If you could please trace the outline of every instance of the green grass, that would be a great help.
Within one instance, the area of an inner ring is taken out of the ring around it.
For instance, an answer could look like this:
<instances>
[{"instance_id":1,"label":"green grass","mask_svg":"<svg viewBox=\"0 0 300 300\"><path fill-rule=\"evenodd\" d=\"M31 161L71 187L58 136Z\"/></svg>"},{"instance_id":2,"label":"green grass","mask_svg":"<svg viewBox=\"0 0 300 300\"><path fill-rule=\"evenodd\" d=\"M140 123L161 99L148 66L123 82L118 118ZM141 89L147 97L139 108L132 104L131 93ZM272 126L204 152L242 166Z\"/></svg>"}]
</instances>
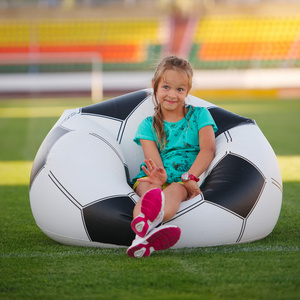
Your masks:
<instances>
[{"instance_id":1,"label":"green grass","mask_svg":"<svg viewBox=\"0 0 300 300\"><path fill-rule=\"evenodd\" d=\"M300 291L299 250L300 206L299 202L300 186L300 156L299 123L300 101L268 101L218 102L217 104L236 113L255 119L278 155L284 183L282 209L277 225L271 234L265 239L248 244L214 247L171 250L155 253L147 259L131 259L126 256L126 249L108 249L73 247L58 244L47 237L37 226L31 213L28 192L28 180L31 163L41 142L65 108L89 105L91 101L84 99L78 100L0 101L0 248L0 299L154 299L299 299ZM22 175L15 175L21 171Z\"/></svg>"}]
</instances>

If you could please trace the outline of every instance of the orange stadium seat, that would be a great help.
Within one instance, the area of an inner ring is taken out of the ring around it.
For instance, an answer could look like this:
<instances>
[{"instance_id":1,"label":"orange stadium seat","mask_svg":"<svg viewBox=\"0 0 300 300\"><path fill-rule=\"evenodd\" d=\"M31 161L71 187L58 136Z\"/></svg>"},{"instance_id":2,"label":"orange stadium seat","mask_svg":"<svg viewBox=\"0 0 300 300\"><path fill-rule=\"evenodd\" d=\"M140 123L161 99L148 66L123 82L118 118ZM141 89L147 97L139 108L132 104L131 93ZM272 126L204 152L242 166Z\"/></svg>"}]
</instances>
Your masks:
<instances>
[{"instance_id":1,"label":"orange stadium seat","mask_svg":"<svg viewBox=\"0 0 300 300\"><path fill-rule=\"evenodd\" d=\"M291 60L295 67L300 65L300 16L288 17L283 16L269 17L240 16L208 16L199 21L190 55L190 61L199 68L242 67L240 68L249 67L256 61L262 66L269 67L267 65L280 67L284 61Z\"/></svg>"},{"instance_id":2,"label":"orange stadium seat","mask_svg":"<svg viewBox=\"0 0 300 300\"><path fill-rule=\"evenodd\" d=\"M164 46L167 42L167 37L162 33L167 23L158 19L142 19L134 20L130 19L114 20L46 20L32 21L28 20L18 21L0 21L0 58L7 54L27 55L36 52L44 55L54 53L60 55L60 63L64 57L69 61L68 54L80 53L87 56L93 53L101 56L105 69L110 70L115 69L134 68L138 69L152 66L154 61L157 61ZM281 16L265 17L238 15L229 16L207 15L198 21L194 38L192 44L189 58L195 68L246 68L254 65L264 67L280 67L288 60L289 66L300 67L300 16Z\"/></svg>"},{"instance_id":3,"label":"orange stadium seat","mask_svg":"<svg viewBox=\"0 0 300 300\"><path fill-rule=\"evenodd\" d=\"M118 65L123 64L134 66L138 66L146 63L151 59L157 59L160 53L164 41L161 37L161 30L165 23L158 19L144 19L134 20L130 19L116 20L63 20L17 21L8 21L4 22L0 21L0 55L3 56L9 54L11 58L13 54L24 54L24 56L34 53L45 55L56 54L56 58L61 54L61 61L65 56L67 61L71 59L68 54L72 55L76 53L81 53L85 56L98 54L104 64L104 68L114 64Z\"/></svg>"}]
</instances>

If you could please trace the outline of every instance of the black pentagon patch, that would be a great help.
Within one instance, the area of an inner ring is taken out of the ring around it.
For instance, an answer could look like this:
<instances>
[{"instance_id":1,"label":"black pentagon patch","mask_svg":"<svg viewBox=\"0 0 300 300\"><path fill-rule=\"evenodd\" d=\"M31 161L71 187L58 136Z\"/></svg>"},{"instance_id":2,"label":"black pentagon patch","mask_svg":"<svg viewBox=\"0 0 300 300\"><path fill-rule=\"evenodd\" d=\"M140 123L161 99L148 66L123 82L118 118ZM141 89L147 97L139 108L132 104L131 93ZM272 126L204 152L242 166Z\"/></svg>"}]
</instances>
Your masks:
<instances>
[{"instance_id":1,"label":"black pentagon patch","mask_svg":"<svg viewBox=\"0 0 300 300\"><path fill-rule=\"evenodd\" d=\"M228 154L216 165L210 174L205 180L201 186L202 191L206 200L222 206L245 218L247 217L256 204L263 190L265 183L265 179L256 167L243 158L230 154Z\"/></svg>"},{"instance_id":2,"label":"black pentagon patch","mask_svg":"<svg viewBox=\"0 0 300 300\"><path fill-rule=\"evenodd\" d=\"M30 177L30 188L32 184L34 179L41 169L42 169L46 162L49 153L51 149L58 139L70 131L64 128L60 127L56 127L51 131L50 131L44 140L39 149L34 160Z\"/></svg>"},{"instance_id":3,"label":"black pentagon patch","mask_svg":"<svg viewBox=\"0 0 300 300\"><path fill-rule=\"evenodd\" d=\"M214 120L218 128L217 132L215 134L216 137L226 131L230 129L241 125L250 124L255 124L255 121L251 119L247 118L241 116L228 111L219 107L214 107L212 108L208 108L208 109Z\"/></svg>"},{"instance_id":4,"label":"black pentagon patch","mask_svg":"<svg viewBox=\"0 0 300 300\"><path fill-rule=\"evenodd\" d=\"M92 105L85 107L81 110L83 114L90 114L106 116L111 117L116 119L125 120L129 116L136 106L144 100L149 95L147 91L138 91L124 95Z\"/></svg>"},{"instance_id":5,"label":"black pentagon patch","mask_svg":"<svg viewBox=\"0 0 300 300\"><path fill-rule=\"evenodd\" d=\"M83 209L83 215L88 233L92 241L96 242L119 245L122 246L130 246L135 235L131 228L132 214L135 203L127 196L116 196L92 204Z\"/></svg>"}]
</instances>

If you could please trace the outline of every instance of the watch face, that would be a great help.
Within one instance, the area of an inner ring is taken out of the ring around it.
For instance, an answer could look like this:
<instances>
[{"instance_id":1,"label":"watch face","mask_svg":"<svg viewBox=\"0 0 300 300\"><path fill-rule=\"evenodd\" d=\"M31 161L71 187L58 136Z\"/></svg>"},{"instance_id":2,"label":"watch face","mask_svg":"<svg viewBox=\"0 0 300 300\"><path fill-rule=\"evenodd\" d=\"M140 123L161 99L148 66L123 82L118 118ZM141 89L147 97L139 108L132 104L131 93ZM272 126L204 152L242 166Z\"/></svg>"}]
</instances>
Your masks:
<instances>
[{"instance_id":1,"label":"watch face","mask_svg":"<svg viewBox=\"0 0 300 300\"><path fill-rule=\"evenodd\" d=\"M189 174L187 173L182 174L182 178L181 176L182 181L188 181L189 179Z\"/></svg>"}]
</instances>

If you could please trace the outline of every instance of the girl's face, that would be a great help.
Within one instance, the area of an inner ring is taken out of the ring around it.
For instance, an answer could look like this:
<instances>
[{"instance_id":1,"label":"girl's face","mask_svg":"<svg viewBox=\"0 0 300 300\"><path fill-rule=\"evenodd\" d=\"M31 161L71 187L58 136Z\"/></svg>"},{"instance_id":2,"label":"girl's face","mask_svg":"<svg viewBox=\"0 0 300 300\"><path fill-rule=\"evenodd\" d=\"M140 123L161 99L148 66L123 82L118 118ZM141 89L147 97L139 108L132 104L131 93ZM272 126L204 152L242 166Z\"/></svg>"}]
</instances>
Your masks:
<instances>
[{"instance_id":1,"label":"girl's face","mask_svg":"<svg viewBox=\"0 0 300 300\"><path fill-rule=\"evenodd\" d=\"M179 114L183 113L184 103L185 99L189 92L188 85L188 80L187 75L181 72L173 70L167 70L163 75L159 83L156 96L158 100L161 105L162 113L175 112Z\"/></svg>"}]
</instances>

